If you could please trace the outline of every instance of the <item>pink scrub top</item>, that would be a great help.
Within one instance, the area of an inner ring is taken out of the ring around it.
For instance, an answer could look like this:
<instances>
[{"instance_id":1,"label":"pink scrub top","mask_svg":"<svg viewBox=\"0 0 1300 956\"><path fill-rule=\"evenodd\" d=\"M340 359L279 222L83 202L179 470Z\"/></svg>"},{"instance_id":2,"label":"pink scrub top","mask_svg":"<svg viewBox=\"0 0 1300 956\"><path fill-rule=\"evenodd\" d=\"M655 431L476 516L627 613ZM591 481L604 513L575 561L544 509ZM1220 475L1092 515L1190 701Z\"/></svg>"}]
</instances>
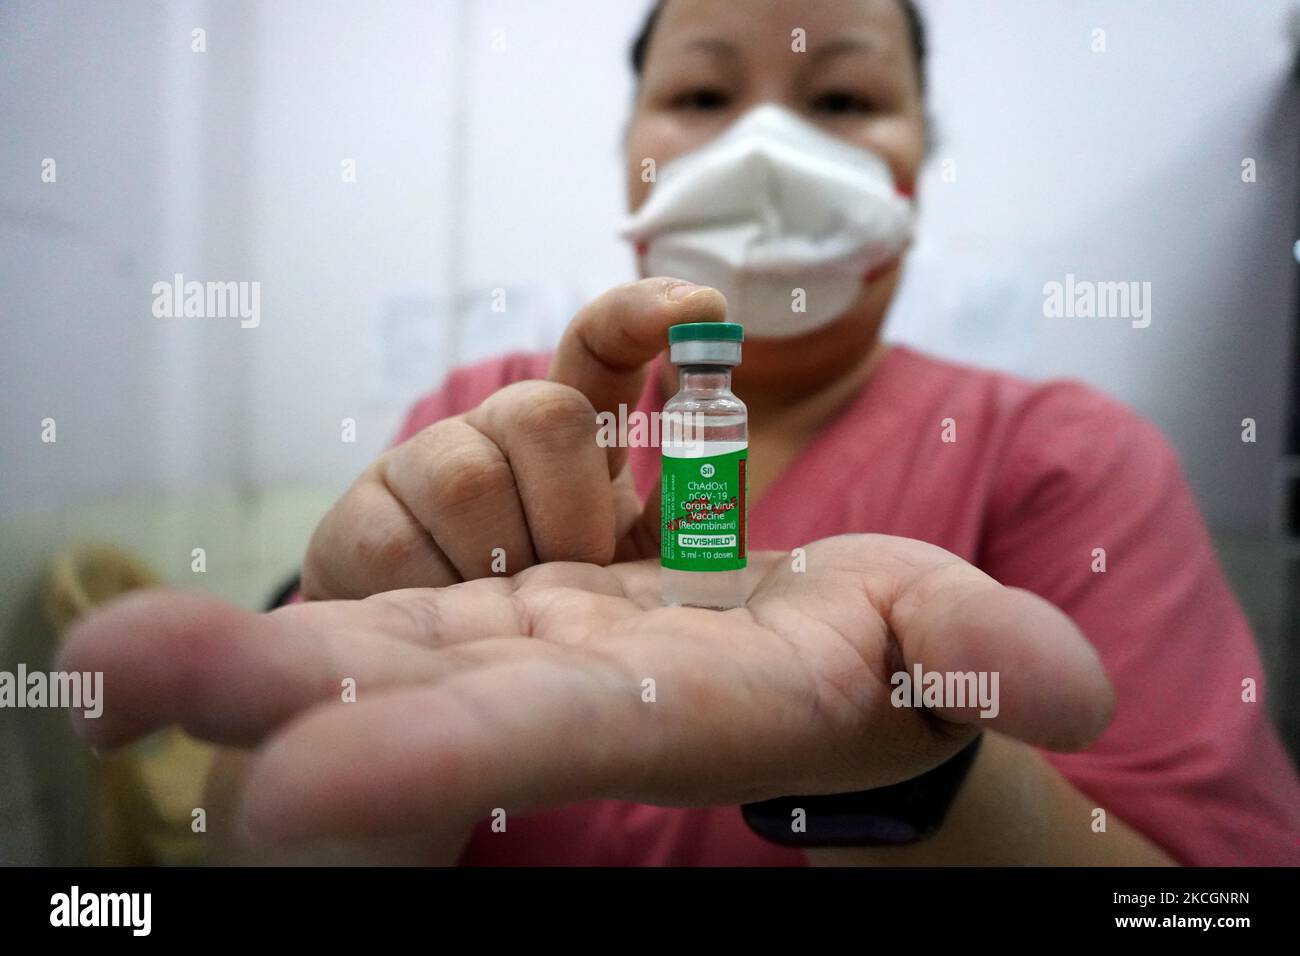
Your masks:
<instances>
[{"instance_id":1,"label":"pink scrub top","mask_svg":"<svg viewBox=\"0 0 1300 956\"><path fill-rule=\"evenodd\" d=\"M936 359L897 345L887 352L859 395L803 451L750 508L750 548L786 550L850 531L884 533L924 540L953 552L1003 583L1036 592L1068 613L1095 646L1116 691L1117 707L1111 725L1091 747L1077 754L1043 754L1075 787L1188 865L1300 864L1300 783L1265 710L1270 692L1250 629L1219 568L1207 531L1171 448L1156 428L1117 402L1076 381L1032 382ZM505 834L480 825L461 859L465 865L805 865L803 851L772 845L747 830L737 806L679 809L600 799L512 818ZM412 409L399 441L445 417L467 411L507 383L546 377L551 356L518 354L460 369ZM644 499L657 481L659 449L645 446L629 452L637 489ZM653 373L638 408L658 412L666 400ZM956 442L941 441L946 418L955 422ZM1256 683L1256 702L1242 701L1247 677ZM1096 548L1105 549L1105 573L1094 572Z\"/></svg>"}]
</instances>

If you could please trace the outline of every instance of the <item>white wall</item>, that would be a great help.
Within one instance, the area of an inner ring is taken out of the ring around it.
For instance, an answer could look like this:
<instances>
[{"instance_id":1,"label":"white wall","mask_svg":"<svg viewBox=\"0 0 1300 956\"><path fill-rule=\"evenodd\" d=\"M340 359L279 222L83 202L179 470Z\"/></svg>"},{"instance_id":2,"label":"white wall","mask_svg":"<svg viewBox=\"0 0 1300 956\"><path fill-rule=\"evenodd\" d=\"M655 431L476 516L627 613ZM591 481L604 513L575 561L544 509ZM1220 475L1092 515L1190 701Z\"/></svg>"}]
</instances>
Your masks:
<instances>
[{"instance_id":1,"label":"white wall","mask_svg":"<svg viewBox=\"0 0 1300 956\"><path fill-rule=\"evenodd\" d=\"M1283 449L1283 397L1293 349L1298 129L1295 92L1289 84L1294 53L1285 28L1295 2L1063 2L928 0L934 54L932 103L941 137L922 187L926 213L921 229L963 260L977 259L1017 293L981 358L1040 374L1070 374L1094 382L1152 417L1175 443L1206 511L1221 526L1257 531L1273 527L1279 502L1278 461ZM1121 320L1043 318L1041 287L1069 272L1081 279L1152 282L1151 327L1137 330ZM917 331L932 347L968 354L988 317L985 310L957 322L948 316ZM1258 420L1258 443L1241 443L1241 419ZM943 158L956 161L956 182L944 182L937 172ZM1243 184L1241 163L1255 158L1258 181ZM1105 53L1091 52L1095 28L1105 30Z\"/></svg>"},{"instance_id":2,"label":"white wall","mask_svg":"<svg viewBox=\"0 0 1300 956\"><path fill-rule=\"evenodd\" d=\"M122 5L112 16L77 16L73 6L9 5L0 8L0 103L4 132L0 139L0 299L5 345L0 351L3 410L0 420L0 474L6 511L34 502L57 504L78 491L137 482L165 474L175 443L158 441L167 405L157 377L141 373L177 362L179 344L148 322L149 286L165 245L178 248L167 184L193 179L193 157L175 148L185 130L174 121L174 99L185 87L167 84L175 59L165 40L169 24L158 8ZM58 443L41 445L41 419L56 419ZM56 183L41 182L42 162L47 156L56 162Z\"/></svg>"},{"instance_id":3,"label":"white wall","mask_svg":"<svg viewBox=\"0 0 1300 956\"><path fill-rule=\"evenodd\" d=\"M360 7L350 2L25 3L0 5L0 310L5 346L0 352L0 509L62 508L71 498L148 488L300 482L341 488L389 437L404 403L458 361L505 347L544 345L583 298L632 275L632 258L612 234L623 204L619 143L631 91L625 52L645 4L596 0L397 0ZM944 183L933 167L922 181L923 235L892 325L894 334L944 352L1029 372L1078 374L1128 400L1163 426L1178 445L1207 510L1218 523L1259 531L1270 524L1292 294L1297 125L1294 99L1284 96L1291 54L1282 30L1285 0L1129 4L931 0L933 110L941 132L933 160L955 159L958 179ZM1083 278L1153 282L1153 325L1141 331L1116 321L1043 319L1041 285L1069 272ZM152 318L150 284L171 274L262 283L262 324ZM1242 446L1238 422L1248 415L1260 420L1260 443ZM39 443L39 420L58 419L58 445ZM58 159L59 183L40 183L41 157ZM208 53L190 52L192 27L208 29ZM341 418L358 419L357 443L339 441ZM1240 160L1257 159L1259 182L1241 183ZM506 289L508 313L490 312L491 289ZM1106 29L1107 52L1090 52L1093 27ZM357 182L342 182L342 159L356 159Z\"/></svg>"}]
</instances>

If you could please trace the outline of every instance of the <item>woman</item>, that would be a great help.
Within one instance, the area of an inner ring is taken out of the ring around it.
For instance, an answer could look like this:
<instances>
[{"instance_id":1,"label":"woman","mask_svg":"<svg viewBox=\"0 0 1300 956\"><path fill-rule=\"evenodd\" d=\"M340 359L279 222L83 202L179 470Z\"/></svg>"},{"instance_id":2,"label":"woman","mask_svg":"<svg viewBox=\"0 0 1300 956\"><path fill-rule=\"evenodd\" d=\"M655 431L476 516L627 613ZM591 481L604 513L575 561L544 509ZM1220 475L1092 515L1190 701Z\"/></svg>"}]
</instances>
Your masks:
<instances>
[{"instance_id":1,"label":"woman","mask_svg":"<svg viewBox=\"0 0 1300 956\"><path fill-rule=\"evenodd\" d=\"M260 617L202 598L155 595L133 599L90 620L72 639L63 666L105 671L120 704L81 732L107 746L172 721L217 742L258 749L223 759L208 819L214 830L254 848L344 845L348 854L435 862L1220 864L1296 862L1300 787L1263 710L1242 688L1262 674L1247 626L1222 578L1196 508L1164 439L1130 412L1078 383L1037 385L936 360L879 340L907 235L894 214L914 184L925 147L922 29L911 5L903 0L828 0L791 14L780 0L667 0L655 8L632 54L640 81L627 144L628 198L647 273L660 261L700 262L699 275L646 279L610 290L576 315L554 356L515 356L460 371L414 409L398 443L364 473L316 530L303 568L304 603ZM749 299L732 319L751 322L734 387L750 408L750 539L757 576L746 608L723 613L657 606L657 448L605 449L595 443L594 413L625 405L657 411L676 381L662 354L670 325L728 317L720 292L682 280L729 276ZM769 145L783 176L828 162L862 166L844 181L880 206L852 242L870 266L845 297L808 272L811 305L785 328L756 320L778 315L702 230L654 206L690 168L726 160L711 150L738 129ZM914 843L817 849L769 843L747 827L736 804L788 795L874 791L952 765L982 730L981 742L934 836ZM893 673L921 671L999 675L999 706L898 707L890 699Z\"/></svg>"}]
</instances>

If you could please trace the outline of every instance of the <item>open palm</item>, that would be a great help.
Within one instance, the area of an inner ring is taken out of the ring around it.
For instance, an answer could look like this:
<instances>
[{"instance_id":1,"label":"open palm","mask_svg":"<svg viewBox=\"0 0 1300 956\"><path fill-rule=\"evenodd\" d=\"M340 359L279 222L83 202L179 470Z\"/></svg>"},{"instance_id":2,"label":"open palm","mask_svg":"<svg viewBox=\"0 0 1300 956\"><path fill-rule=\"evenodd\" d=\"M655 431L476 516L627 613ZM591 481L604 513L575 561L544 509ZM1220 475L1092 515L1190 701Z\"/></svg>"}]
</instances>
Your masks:
<instances>
[{"instance_id":1,"label":"open palm","mask_svg":"<svg viewBox=\"0 0 1300 956\"><path fill-rule=\"evenodd\" d=\"M1029 593L1006 588L943 549L909 539L854 534L814 543L798 563L782 552L751 556L752 593L745 607L723 612L661 606L657 563L538 565L512 578L488 578L446 588L391 591L362 600L305 603L258 615L200 596L155 592L129 598L89 618L70 637L60 667L105 674L105 709L97 720L74 716L81 734L96 746L112 746L173 723L208 741L258 748L241 796L246 829L257 839L358 838L463 832L498 807L512 814L600 796L676 806L729 804L783 795L839 792L894 783L936 766L986 727L1053 750L1081 748L1105 727L1113 701L1093 649L1063 613ZM918 663L928 672L998 672L1001 698L996 717L980 718L977 706L920 710L892 705L890 675Z\"/></svg>"}]
</instances>

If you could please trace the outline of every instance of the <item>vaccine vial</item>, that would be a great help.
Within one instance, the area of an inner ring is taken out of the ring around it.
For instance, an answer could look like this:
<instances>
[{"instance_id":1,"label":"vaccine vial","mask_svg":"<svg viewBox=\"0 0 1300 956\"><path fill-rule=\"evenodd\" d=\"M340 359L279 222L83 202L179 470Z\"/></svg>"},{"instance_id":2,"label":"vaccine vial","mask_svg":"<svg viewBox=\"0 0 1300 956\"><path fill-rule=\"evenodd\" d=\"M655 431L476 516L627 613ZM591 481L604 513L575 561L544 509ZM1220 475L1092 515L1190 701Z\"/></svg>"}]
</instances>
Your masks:
<instances>
[{"instance_id":1,"label":"vaccine vial","mask_svg":"<svg viewBox=\"0 0 1300 956\"><path fill-rule=\"evenodd\" d=\"M662 512L661 577L664 604L719 609L743 606L746 597L745 572L747 561L747 408L731 391L732 369L740 363L743 326L734 323L706 322L676 325L669 330L670 361L679 369L680 389L666 404L661 415Z\"/></svg>"}]
</instances>

